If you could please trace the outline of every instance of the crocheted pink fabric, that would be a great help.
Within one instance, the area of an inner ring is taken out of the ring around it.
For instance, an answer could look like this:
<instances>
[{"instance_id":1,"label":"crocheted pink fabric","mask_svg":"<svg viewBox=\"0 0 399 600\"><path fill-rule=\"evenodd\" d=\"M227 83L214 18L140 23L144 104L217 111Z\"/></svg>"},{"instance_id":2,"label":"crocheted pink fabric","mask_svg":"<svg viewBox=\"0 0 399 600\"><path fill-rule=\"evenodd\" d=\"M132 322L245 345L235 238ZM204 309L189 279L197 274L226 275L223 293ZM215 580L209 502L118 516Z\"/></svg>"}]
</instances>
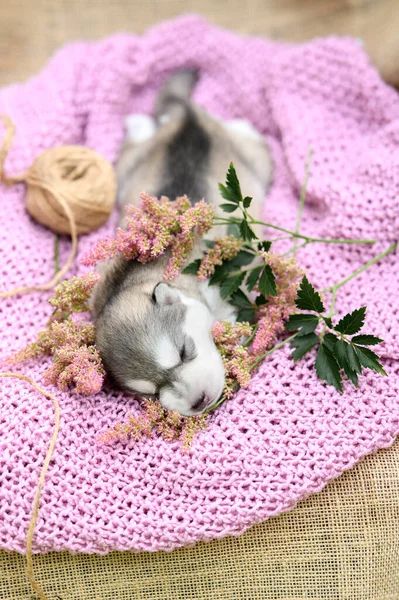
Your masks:
<instances>
[{"instance_id":1,"label":"crocheted pink fabric","mask_svg":"<svg viewBox=\"0 0 399 600\"><path fill-rule=\"evenodd\" d=\"M275 165L274 181L265 205L265 218L292 228L308 149L314 149L303 230L317 236L378 238L376 247L311 245L300 256L311 280L319 289L344 277L399 237L399 102L396 93L382 82L358 42L351 39L321 39L299 46L241 37L214 27L192 15L159 26L142 37L115 36L98 43L75 43L61 50L40 75L25 84L8 87L0 92L0 109L16 122L17 137L6 164L8 173L17 174L29 166L40 151L55 145L72 143L87 144L115 162L122 140L124 118L128 113L150 111L157 88L166 75L182 67L198 66L201 75L194 100L221 117L246 117L269 139ZM165 550L242 532L253 524L287 510L370 453L390 445L399 431L399 310L398 258L393 254L341 290L336 303L342 312L367 304L367 331L385 338L380 351L389 378L366 371L357 390L347 383L343 396L317 380L313 369L314 355L294 365L286 348L272 355L260 368L247 391L241 392L212 416L208 430L199 434L189 454L182 453L179 444L149 439L106 447L97 444L97 434L140 409L135 399L111 389L90 398L56 391L61 409L61 431L45 482L34 541L34 551L64 550L103 553L113 550ZM52 405L21 381L0 379L0 547L23 552L34 492L54 422ZM24 208L24 186L1 188L1 289L48 280L54 271L53 234L29 219ZM45 322L51 311L44 293L0 300L2 357L23 346ZM83 255L94 242L113 230L115 217L98 232L81 238L80 251ZM23 371L39 381L48 362L39 360L24 366ZM71 274L83 272L78 260ZM68 250L68 240L62 241L63 257Z\"/></svg>"}]
</instances>

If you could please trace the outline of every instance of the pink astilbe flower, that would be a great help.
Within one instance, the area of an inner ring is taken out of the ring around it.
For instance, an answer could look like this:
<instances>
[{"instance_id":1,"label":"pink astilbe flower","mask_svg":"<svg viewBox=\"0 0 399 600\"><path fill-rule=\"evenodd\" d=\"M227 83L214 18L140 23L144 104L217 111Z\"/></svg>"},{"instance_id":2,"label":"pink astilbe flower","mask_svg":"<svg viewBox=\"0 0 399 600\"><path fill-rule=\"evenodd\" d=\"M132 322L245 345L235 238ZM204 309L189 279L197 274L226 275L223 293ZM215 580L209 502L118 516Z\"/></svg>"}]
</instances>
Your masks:
<instances>
[{"instance_id":1,"label":"pink astilbe flower","mask_svg":"<svg viewBox=\"0 0 399 600\"><path fill-rule=\"evenodd\" d=\"M56 308L56 313L60 313L69 315L73 313L85 312L89 311L88 301L93 291L93 289L100 279L100 274L94 271L92 271L81 277L73 277L58 284L54 291L54 296L48 300L50 304Z\"/></svg>"},{"instance_id":2,"label":"pink astilbe flower","mask_svg":"<svg viewBox=\"0 0 399 600\"><path fill-rule=\"evenodd\" d=\"M218 265L222 265L224 260L231 260L239 253L243 246L243 242L235 237L230 235L222 238L218 238L215 240L214 247L208 250L201 262L200 267L197 273L199 280L205 280L213 275L215 271L215 267Z\"/></svg>"},{"instance_id":3,"label":"pink astilbe flower","mask_svg":"<svg viewBox=\"0 0 399 600\"><path fill-rule=\"evenodd\" d=\"M57 384L60 389L65 389L72 384L74 384L77 392L84 395L95 394L101 390L105 374L98 351L92 346L82 346L78 347L70 346L64 346L55 350L53 356L53 364L44 374L43 378L46 384Z\"/></svg>"},{"instance_id":4,"label":"pink astilbe flower","mask_svg":"<svg viewBox=\"0 0 399 600\"><path fill-rule=\"evenodd\" d=\"M266 253L262 253L263 258L270 266L276 278L277 296L272 296L268 297L268 303L259 309L258 318L258 329L254 338L252 346L253 354L260 355L272 347L278 335L284 331L284 321L288 319L289 315L296 311L295 300L297 296L297 292L303 273L301 269L297 266L294 259L284 258L278 254Z\"/></svg>"},{"instance_id":5,"label":"pink astilbe flower","mask_svg":"<svg viewBox=\"0 0 399 600\"><path fill-rule=\"evenodd\" d=\"M122 423L118 422L111 428L100 434L98 438L98 442L108 445L118 441L125 441L129 439L139 440L141 436L151 437L159 435L166 441L171 441L180 440L184 450L188 450L191 446L195 435L201 430L206 429L206 416L202 415L193 417L184 417L176 412L168 412L159 402L150 400L143 400L143 410L139 416L129 415L126 422Z\"/></svg>"},{"instance_id":6,"label":"pink astilbe flower","mask_svg":"<svg viewBox=\"0 0 399 600\"><path fill-rule=\"evenodd\" d=\"M116 256L118 252L115 239L111 238L99 241L93 248L92 247L89 251L81 260L81 263L85 266L92 267L96 266L99 262L103 262Z\"/></svg>"},{"instance_id":7,"label":"pink astilbe flower","mask_svg":"<svg viewBox=\"0 0 399 600\"><path fill-rule=\"evenodd\" d=\"M105 373L99 354L94 345L95 337L95 328L92 323L85 321L75 321L70 317L62 322L54 321L44 330L38 333L37 340L13 355L7 360L7 364L15 364L42 355L51 355L53 360L52 365L45 371L43 378L46 383L57 384L60 389L65 389L69 384L74 384L78 392L86 395L100 391Z\"/></svg>"},{"instance_id":8,"label":"pink astilbe flower","mask_svg":"<svg viewBox=\"0 0 399 600\"><path fill-rule=\"evenodd\" d=\"M142 193L140 207L130 206L126 207L126 229L118 228L115 238L97 244L83 259L83 264L93 266L99 262L121 255L126 260L137 260L144 263L159 257L169 250L171 254L164 278L172 279L178 276L179 272L187 260L194 246L196 237L204 235L213 226L214 208L202 201L191 207L190 201L186 196L180 197L171 202L165 197L157 199Z\"/></svg>"},{"instance_id":9,"label":"pink astilbe flower","mask_svg":"<svg viewBox=\"0 0 399 600\"><path fill-rule=\"evenodd\" d=\"M189 208L180 216L179 221L182 233L187 234L195 229L198 235L201 236L205 235L212 227L215 214L215 210L214 207L208 204L203 199L194 206Z\"/></svg>"},{"instance_id":10,"label":"pink astilbe flower","mask_svg":"<svg viewBox=\"0 0 399 600\"><path fill-rule=\"evenodd\" d=\"M221 355L225 370L226 381L223 395L226 400L232 397L238 386L245 388L249 385L251 368L256 358L250 353L249 348L242 346L243 338L249 338L252 333L252 328L250 324L245 322L240 322L235 324L225 321L220 321L213 324L212 332L215 343Z\"/></svg>"}]
</instances>

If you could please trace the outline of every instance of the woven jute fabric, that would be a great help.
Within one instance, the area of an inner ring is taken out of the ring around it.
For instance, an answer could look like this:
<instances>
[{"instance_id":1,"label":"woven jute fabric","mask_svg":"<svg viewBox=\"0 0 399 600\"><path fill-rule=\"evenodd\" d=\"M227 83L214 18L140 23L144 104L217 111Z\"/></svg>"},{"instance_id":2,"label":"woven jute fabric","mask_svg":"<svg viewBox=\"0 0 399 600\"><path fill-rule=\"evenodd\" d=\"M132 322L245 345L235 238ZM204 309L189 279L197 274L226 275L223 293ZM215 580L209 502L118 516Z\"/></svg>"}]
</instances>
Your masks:
<instances>
[{"instance_id":1,"label":"woven jute fabric","mask_svg":"<svg viewBox=\"0 0 399 600\"><path fill-rule=\"evenodd\" d=\"M170 552L144 553L114 552L104 556L82 554L54 553L34 556L35 574L50 600L231 600L399 600L399 440L389 449L368 457L353 469L331 483L320 493L302 502L292 511L255 526L238 538L232 537ZM34 595L26 582L25 557L19 554L0 552L0 599L5 600L33 600Z\"/></svg>"}]
</instances>

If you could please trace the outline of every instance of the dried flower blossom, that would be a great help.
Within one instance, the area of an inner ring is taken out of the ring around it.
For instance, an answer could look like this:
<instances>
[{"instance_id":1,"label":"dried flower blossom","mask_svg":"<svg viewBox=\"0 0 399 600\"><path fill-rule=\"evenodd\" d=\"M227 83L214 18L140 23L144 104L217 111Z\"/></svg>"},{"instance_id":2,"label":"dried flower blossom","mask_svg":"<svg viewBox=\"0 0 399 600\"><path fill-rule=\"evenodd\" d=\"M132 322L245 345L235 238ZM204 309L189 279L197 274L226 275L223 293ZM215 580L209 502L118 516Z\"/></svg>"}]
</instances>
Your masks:
<instances>
[{"instance_id":1,"label":"dried flower blossom","mask_svg":"<svg viewBox=\"0 0 399 600\"><path fill-rule=\"evenodd\" d=\"M118 229L115 238L97 244L84 258L82 262L87 266L94 266L99 262L112 258L120 254L127 260L135 259L144 263L157 258L169 250L170 258L164 275L164 279L172 279L178 276L179 272L187 260L194 246L196 238L202 236L212 228L214 216L214 208L202 200L192 207L186 195L171 202L166 198L157 199L142 193L140 207L130 206L126 207L126 229Z\"/></svg>"},{"instance_id":2,"label":"dried flower blossom","mask_svg":"<svg viewBox=\"0 0 399 600\"><path fill-rule=\"evenodd\" d=\"M277 295L268 297L268 303L261 307L258 314L258 328L253 341L252 348L253 353L257 355L261 355L273 345L278 335L284 331L284 321L288 319L289 315L296 311L295 300L303 272L297 266L294 259L285 258L275 253L261 253L262 257L271 267L276 279Z\"/></svg>"},{"instance_id":3,"label":"dried flower blossom","mask_svg":"<svg viewBox=\"0 0 399 600\"><path fill-rule=\"evenodd\" d=\"M93 289L100 279L100 274L94 271L92 271L81 277L73 277L58 284L54 291L54 296L49 299L49 303L56 308L56 313L67 314L83 312L89 311L88 301L92 293Z\"/></svg>"},{"instance_id":4,"label":"dried flower blossom","mask_svg":"<svg viewBox=\"0 0 399 600\"><path fill-rule=\"evenodd\" d=\"M207 417L203 415L191 417L184 417L176 412L168 412L159 402L150 400L143 400L143 411L137 416L129 415L126 422L122 423L116 423L114 427L107 430L99 435L98 442L108 445L118 441L125 441L130 439L138 440L143 435L149 437L153 435L159 435L166 441L171 441L180 440L184 450L188 450L191 446L194 438L199 431L206 428Z\"/></svg>"},{"instance_id":5,"label":"dried flower blossom","mask_svg":"<svg viewBox=\"0 0 399 600\"><path fill-rule=\"evenodd\" d=\"M224 260L231 260L239 253L243 246L243 241L231 235L220 238L216 238L213 248L209 249L202 260L197 274L199 279L201 281L211 277L215 273L215 266L222 265Z\"/></svg>"}]
</instances>

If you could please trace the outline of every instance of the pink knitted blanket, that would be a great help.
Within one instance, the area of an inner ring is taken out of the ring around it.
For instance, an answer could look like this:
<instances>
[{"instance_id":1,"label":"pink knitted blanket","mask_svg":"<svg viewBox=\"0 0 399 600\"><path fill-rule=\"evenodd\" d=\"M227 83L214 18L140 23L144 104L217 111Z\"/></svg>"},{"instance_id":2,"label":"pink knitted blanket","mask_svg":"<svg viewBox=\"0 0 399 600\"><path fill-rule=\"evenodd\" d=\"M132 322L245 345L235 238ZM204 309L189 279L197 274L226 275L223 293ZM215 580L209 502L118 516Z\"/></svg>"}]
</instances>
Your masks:
<instances>
[{"instance_id":1,"label":"pink knitted blanket","mask_svg":"<svg viewBox=\"0 0 399 600\"><path fill-rule=\"evenodd\" d=\"M399 237L399 101L396 93L382 82L357 40L324 38L299 46L241 37L214 27L191 15L159 26L140 38L122 34L97 43L75 43L61 50L39 76L25 83L0 90L0 111L10 116L17 126L17 138L5 165L10 175L27 169L39 152L56 144L85 143L115 162L122 139L124 118L128 113L150 111L157 88L167 74L182 67L197 66L201 75L194 100L221 117L246 117L269 139L275 165L274 183L265 204L265 218L290 228L294 226L299 191L309 146L314 150L302 231L318 236L378 238L376 247L311 245L300 256L310 280L320 289L344 277ZM106 447L97 444L97 434L140 409L135 399L111 389L90 398L56 391L61 408L61 431L44 486L34 542L34 551L65 550L103 554L112 550L166 550L232 534L237 535L255 523L285 511L372 452L390 445L399 431L399 292L397 256L391 255L340 290L336 304L341 312L368 305L367 330L385 339L380 353L389 378L366 371L357 390L347 383L343 396L319 381L306 358L294 366L286 347L272 355L261 367L249 387L215 412L206 431L199 434L189 454L182 453L179 444L149 439ZM23 552L35 488L54 422L52 405L21 381L0 379L0 547ZM24 186L0 189L0 217L1 289L48 280L54 271L53 234L32 221L24 211ZM44 294L37 293L1 301L1 357L21 347L44 325L51 309ZM80 254L114 228L115 218L99 231L81 239ZM47 363L39 360L27 364L22 371L39 381ZM83 272L78 260L71 274ZM68 250L68 240L62 240L63 256Z\"/></svg>"}]
</instances>

